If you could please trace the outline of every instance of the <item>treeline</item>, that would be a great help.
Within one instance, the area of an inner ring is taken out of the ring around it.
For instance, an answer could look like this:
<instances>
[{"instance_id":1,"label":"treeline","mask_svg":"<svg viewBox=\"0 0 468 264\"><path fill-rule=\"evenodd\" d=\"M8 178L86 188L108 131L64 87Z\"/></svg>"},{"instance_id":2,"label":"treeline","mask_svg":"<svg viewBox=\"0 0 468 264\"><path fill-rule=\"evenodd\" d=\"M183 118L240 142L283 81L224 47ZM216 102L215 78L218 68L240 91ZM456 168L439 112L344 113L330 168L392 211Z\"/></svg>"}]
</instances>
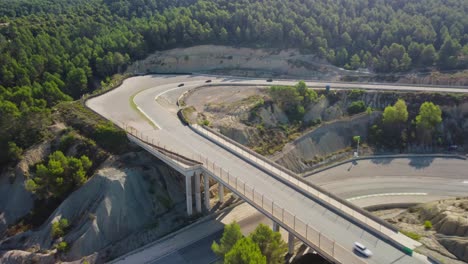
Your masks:
<instances>
[{"instance_id":1,"label":"treeline","mask_svg":"<svg viewBox=\"0 0 468 264\"><path fill-rule=\"evenodd\" d=\"M0 164L12 160L12 155L40 140L50 120L50 108L59 102L74 99L99 87L100 82L115 73L123 71L130 62L144 57L155 50L209 43L245 46L282 48L293 47L312 53L337 65L351 69L365 67L381 72L407 71L414 68L435 67L445 70L467 67L468 49L468 20L465 0L440 1L436 0L403 1L399 0L350 0L332 1L292 0L288 1L276 0L255 1L251 0L216 0L210 1L180 0L176 1L168 0L95 0L89 1L15 0L0 3Z\"/></svg>"}]
</instances>

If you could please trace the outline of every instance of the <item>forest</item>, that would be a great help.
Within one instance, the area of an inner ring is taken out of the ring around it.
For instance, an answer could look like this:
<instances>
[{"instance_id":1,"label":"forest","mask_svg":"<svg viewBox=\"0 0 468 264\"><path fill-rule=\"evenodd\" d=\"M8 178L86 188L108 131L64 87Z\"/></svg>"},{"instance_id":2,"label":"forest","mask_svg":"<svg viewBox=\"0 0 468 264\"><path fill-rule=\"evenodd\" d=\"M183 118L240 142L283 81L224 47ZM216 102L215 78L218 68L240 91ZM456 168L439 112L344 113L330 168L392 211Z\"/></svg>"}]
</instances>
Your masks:
<instances>
[{"instance_id":1,"label":"forest","mask_svg":"<svg viewBox=\"0 0 468 264\"><path fill-rule=\"evenodd\" d=\"M297 48L306 53L313 53L319 58L346 69L367 68L375 72L388 73L438 69L443 70L467 69L468 64L468 4L466 0L327 0L323 1L303 0L199 0L13 0L0 2L0 165L18 160L23 150L38 142L47 136L46 129L51 123L52 110L56 104L80 98L84 94L96 90L114 74L121 72L133 61L143 58L153 51L178 47L205 44L218 44L264 48Z\"/></svg>"}]
</instances>

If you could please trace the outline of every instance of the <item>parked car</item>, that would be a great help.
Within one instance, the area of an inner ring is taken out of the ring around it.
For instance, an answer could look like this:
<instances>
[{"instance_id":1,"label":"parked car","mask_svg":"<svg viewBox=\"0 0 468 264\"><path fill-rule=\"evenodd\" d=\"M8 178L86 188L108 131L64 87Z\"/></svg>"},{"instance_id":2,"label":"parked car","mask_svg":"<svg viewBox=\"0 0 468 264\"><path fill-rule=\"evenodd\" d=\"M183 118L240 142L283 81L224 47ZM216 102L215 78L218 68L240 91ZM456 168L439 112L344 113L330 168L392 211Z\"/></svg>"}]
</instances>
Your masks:
<instances>
[{"instance_id":1,"label":"parked car","mask_svg":"<svg viewBox=\"0 0 468 264\"><path fill-rule=\"evenodd\" d=\"M267 79L267 82L271 82L274 81L270 78L271 79Z\"/></svg>"},{"instance_id":2,"label":"parked car","mask_svg":"<svg viewBox=\"0 0 468 264\"><path fill-rule=\"evenodd\" d=\"M205 83L211 83L213 81L211 80L206 80Z\"/></svg>"},{"instance_id":3,"label":"parked car","mask_svg":"<svg viewBox=\"0 0 468 264\"><path fill-rule=\"evenodd\" d=\"M355 242L354 245L354 250L363 255L366 257L370 257L372 256L372 252L366 247L360 243L359 242Z\"/></svg>"},{"instance_id":4,"label":"parked car","mask_svg":"<svg viewBox=\"0 0 468 264\"><path fill-rule=\"evenodd\" d=\"M180 87L184 86L184 83L182 83L177 86Z\"/></svg>"}]
</instances>

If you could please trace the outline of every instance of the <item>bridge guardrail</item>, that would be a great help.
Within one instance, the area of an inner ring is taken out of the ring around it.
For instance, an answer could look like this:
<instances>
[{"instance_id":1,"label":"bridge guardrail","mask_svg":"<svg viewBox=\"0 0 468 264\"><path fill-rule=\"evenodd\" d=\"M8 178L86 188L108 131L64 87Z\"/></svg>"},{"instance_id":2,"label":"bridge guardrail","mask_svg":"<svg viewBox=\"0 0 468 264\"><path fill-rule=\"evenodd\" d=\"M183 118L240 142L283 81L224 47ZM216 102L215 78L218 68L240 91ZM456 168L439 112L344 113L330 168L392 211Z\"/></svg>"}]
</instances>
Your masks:
<instances>
[{"instance_id":1,"label":"bridge guardrail","mask_svg":"<svg viewBox=\"0 0 468 264\"><path fill-rule=\"evenodd\" d=\"M263 161L263 168L273 175L275 175L295 185L306 192L312 195L311 197L329 209L369 231L407 255L413 255L407 252L408 247L391 237L391 236L399 233L398 229L392 225L347 201L316 186L300 178L293 173L287 173L288 170L268 160L264 157L252 151L241 145L236 147L239 149L230 149L237 153L239 157L244 156L245 161L248 161L245 156L250 156L251 163L262 165ZM233 140L225 137L216 132L214 133L204 127L197 125L189 125L193 130L201 135L225 148L232 148L225 144L230 143L235 147L240 144L236 142L232 143ZM213 133L218 139L213 139ZM207 134L211 132L211 137ZM275 173L275 169L280 172Z\"/></svg>"},{"instance_id":2,"label":"bridge guardrail","mask_svg":"<svg viewBox=\"0 0 468 264\"><path fill-rule=\"evenodd\" d=\"M394 232L398 232L398 228L373 215L365 210L327 191L322 188L311 183L298 176L293 172L269 160L263 156L251 150L229 138L208 127L204 126L192 125L195 129L201 128L209 132L222 143L226 143L234 145L234 151L238 151L242 155L247 155L250 159L266 168L268 171L280 171L279 176L284 176L289 181L306 190L310 193L327 202L347 213L350 213L341 204L352 209L351 215L354 217L363 219L368 218L376 222L380 225ZM352 211L357 211L365 217L356 216ZM376 230L382 231L380 226ZM363 221L368 224L368 219ZM337 201L332 201L332 199Z\"/></svg>"},{"instance_id":3,"label":"bridge guardrail","mask_svg":"<svg viewBox=\"0 0 468 264\"><path fill-rule=\"evenodd\" d=\"M225 186L271 218L278 222L284 228L290 231L297 237L313 248L323 256L333 261L337 261L341 263L362 264L366 263L365 261L354 254L351 245L344 247L332 239L329 238L321 232L316 229L307 222L301 219L291 212L275 203L271 197L260 192L242 180L226 171L207 158L200 155L194 155L192 159L187 158L175 152L170 151L178 157L196 162L197 164L201 164L201 168L212 177L220 181ZM145 144L151 139L142 133L136 131L131 135ZM154 145L160 146L162 144L152 141Z\"/></svg>"}]
</instances>

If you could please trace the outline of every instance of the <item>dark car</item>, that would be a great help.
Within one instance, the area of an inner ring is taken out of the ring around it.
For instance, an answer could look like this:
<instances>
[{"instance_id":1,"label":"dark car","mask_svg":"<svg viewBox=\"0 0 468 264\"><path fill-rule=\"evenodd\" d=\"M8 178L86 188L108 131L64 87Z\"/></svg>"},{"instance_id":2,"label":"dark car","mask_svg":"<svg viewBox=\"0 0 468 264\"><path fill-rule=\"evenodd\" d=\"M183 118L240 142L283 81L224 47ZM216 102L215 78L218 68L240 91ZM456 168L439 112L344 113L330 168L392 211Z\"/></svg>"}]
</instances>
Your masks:
<instances>
[{"instance_id":1,"label":"dark car","mask_svg":"<svg viewBox=\"0 0 468 264\"><path fill-rule=\"evenodd\" d=\"M182 83L177 86L180 87L184 86L184 83Z\"/></svg>"},{"instance_id":2,"label":"dark car","mask_svg":"<svg viewBox=\"0 0 468 264\"><path fill-rule=\"evenodd\" d=\"M205 83L211 83L213 81L211 80L206 80Z\"/></svg>"},{"instance_id":3,"label":"dark car","mask_svg":"<svg viewBox=\"0 0 468 264\"><path fill-rule=\"evenodd\" d=\"M448 148L449 151L456 151L458 149L458 145L450 145Z\"/></svg>"},{"instance_id":4,"label":"dark car","mask_svg":"<svg viewBox=\"0 0 468 264\"><path fill-rule=\"evenodd\" d=\"M270 78L271 79L267 79L267 82L271 82L274 81Z\"/></svg>"}]
</instances>

